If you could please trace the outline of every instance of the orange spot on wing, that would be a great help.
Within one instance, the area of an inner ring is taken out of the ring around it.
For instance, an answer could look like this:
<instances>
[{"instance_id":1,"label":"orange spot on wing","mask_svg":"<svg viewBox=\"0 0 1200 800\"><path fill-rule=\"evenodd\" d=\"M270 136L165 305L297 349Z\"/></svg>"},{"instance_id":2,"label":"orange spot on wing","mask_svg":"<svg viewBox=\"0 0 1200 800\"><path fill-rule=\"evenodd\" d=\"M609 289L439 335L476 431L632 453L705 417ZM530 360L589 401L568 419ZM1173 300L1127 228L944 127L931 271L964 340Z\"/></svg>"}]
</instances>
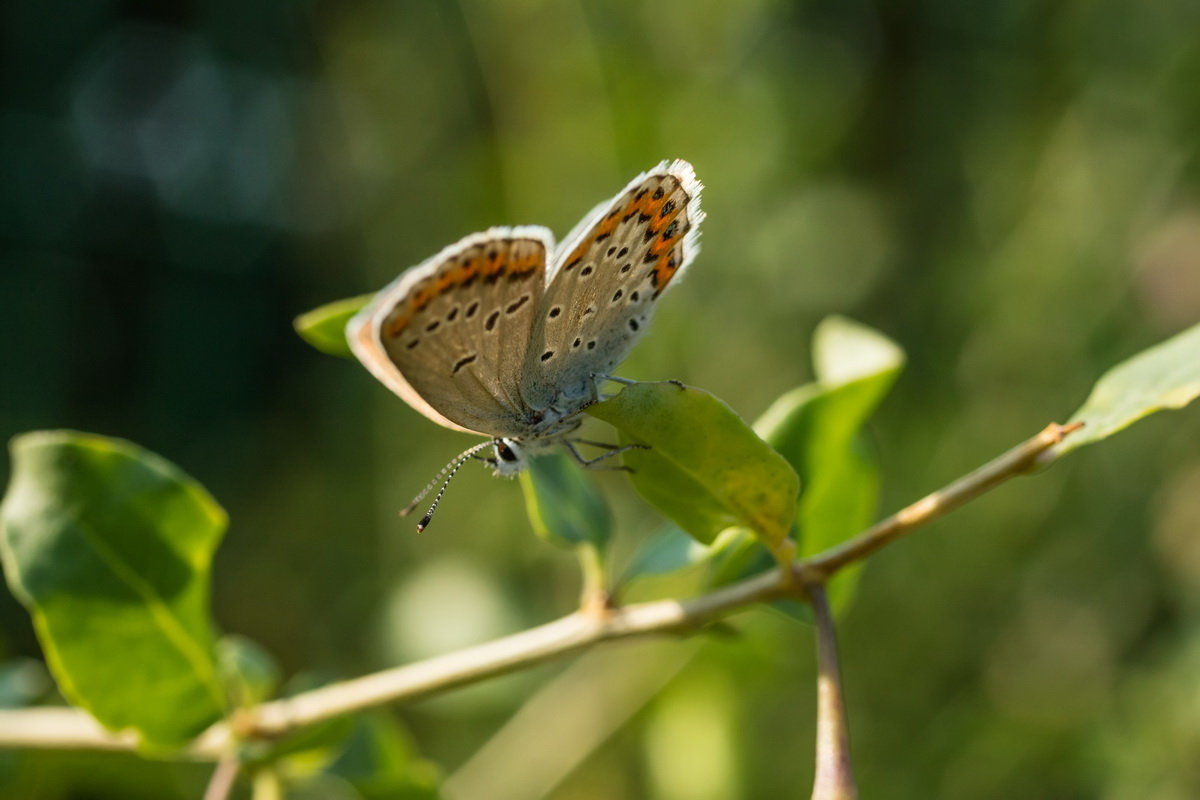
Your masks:
<instances>
[{"instance_id":1,"label":"orange spot on wing","mask_svg":"<svg viewBox=\"0 0 1200 800\"><path fill-rule=\"evenodd\" d=\"M531 254L522 266L520 270L522 274L532 273L536 271L541 260L535 255Z\"/></svg>"},{"instance_id":2,"label":"orange spot on wing","mask_svg":"<svg viewBox=\"0 0 1200 800\"><path fill-rule=\"evenodd\" d=\"M656 223L651 223L650 229L655 236L649 249L649 254L657 257L672 250L687 231L684 226L676 222L676 218L680 215L682 209L678 208ZM671 236L664 239L661 234L670 229L673 224L675 228Z\"/></svg>"},{"instance_id":3,"label":"orange spot on wing","mask_svg":"<svg viewBox=\"0 0 1200 800\"><path fill-rule=\"evenodd\" d=\"M431 279L426 279L419 283L417 289L392 311L381 326L383 334L389 337L394 337L400 334L410 323L415 314L423 309L437 296L441 281L440 276L436 285L430 287Z\"/></svg>"},{"instance_id":4,"label":"orange spot on wing","mask_svg":"<svg viewBox=\"0 0 1200 800\"><path fill-rule=\"evenodd\" d=\"M667 213L667 215L661 217L659 224L660 226L664 226L668 225L683 213L683 205L678 203L677 203L673 210Z\"/></svg>"},{"instance_id":5,"label":"orange spot on wing","mask_svg":"<svg viewBox=\"0 0 1200 800\"><path fill-rule=\"evenodd\" d=\"M681 260L681 253L677 256L675 248L670 248L659 256L658 260L653 268L655 293L656 298L662 292L673 277L678 271Z\"/></svg>"},{"instance_id":6,"label":"orange spot on wing","mask_svg":"<svg viewBox=\"0 0 1200 800\"><path fill-rule=\"evenodd\" d=\"M623 212L622 218L629 216L635 212L644 216L657 217L676 189L676 184L668 180L659 187L662 191L659 197L655 198L655 190L646 190L641 194L640 199L636 193L631 202L627 204Z\"/></svg>"},{"instance_id":7,"label":"orange spot on wing","mask_svg":"<svg viewBox=\"0 0 1200 800\"><path fill-rule=\"evenodd\" d=\"M396 311L386 321L383 330L384 334L389 338L395 338L405 330L412 318L412 313L405 311Z\"/></svg>"},{"instance_id":8,"label":"orange spot on wing","mask_svg":"<svg viewBox=\"0 0 1200 800\"><path fill-rule=\"evenodd\" d=\"M589 239L584 241L572 251L566 263L578 261L588 250L592 245L595 239Z\"/></svg>"},{"instance_id":9,"label":"orange spot on wing","mask_svg":"<svg viewBox=\"0 0 1200 800\"><path fill-rule=\"evenodd\" d=\"M539 248L529 247L512 262L509 268L512 273L521 275L530 273L536 270L542 261Z\"/></svg>"},{"instance_id":10,"label":"orange spot on wing","mask_svg":"<svg viewBox=\"0 0 1200 800\"><path fill-rule=\"evenodd\" d=\"M591 238L593 242L601 236L611 235L618 226L623 215L618 212L615 216L609 216L605 218L597 225Z\"/></svg>"},{"instance_id":11,"label":"orange spot on wing","mask_svg":"<svg viewBox=\"0 0 1200 800\"><path fill-rule=\"evenodd\" d=\"M653 190L634 191L624 206L618 207L602 219L593 229L589 237L585 238L571 253L567 261L568 263L581 258L589 249L598 244L597 240L612 234L620 224L637 216L651 216L651 224L655 224L654 219L671 194L665 190L663 196L657 199L653 199ZM663 224L669 221L664 219Z\"/></svg>"},{"instance_id":12,"label":"orange spot on wing","mask_svg":"<svg viewBox=\"0 0 1200 800\"><path fill-rule=\"evenodd\" d=\"M657 218L661 209L665 203L666 195L658 200L643 199L643 209L642 213L650 215ZM650 194L647 198L652 197Z\"/></svg>"},{"instance_id":13,"label":"orange spot on wing","mask_svg":"<svg viewBox=\"0 0 1200 800\"><path fill-rule=\"evenodd\" d=\"M484 263L483 270L483 274L488 277L499 274L504 272L508 264L507 258L506 254L497 252L488 256Z\"/></svg>"},{"instance_id":14,"label":"orange spot on wing","mask_svg":"<svg viewBox=\"0 0 1200 800\"><path fill-rule=\"evenodd\" d=\"M455 271L454 276L455 281L458 285L464 283L476 274L478 270L478 262L473 259L469 259L461 263Z\"/></svg>"}]
</instances>

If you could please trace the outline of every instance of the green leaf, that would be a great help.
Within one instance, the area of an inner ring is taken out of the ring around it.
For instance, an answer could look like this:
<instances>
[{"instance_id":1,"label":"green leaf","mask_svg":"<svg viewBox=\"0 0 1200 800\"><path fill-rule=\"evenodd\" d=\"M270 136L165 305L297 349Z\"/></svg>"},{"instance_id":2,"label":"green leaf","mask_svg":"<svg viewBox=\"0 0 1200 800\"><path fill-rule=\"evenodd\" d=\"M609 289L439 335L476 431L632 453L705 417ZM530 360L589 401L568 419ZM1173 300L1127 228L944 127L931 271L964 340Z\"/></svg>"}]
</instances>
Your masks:
<instances>
[{"instance_id":1,"label":"green leaf","mask_svg":"<svg viewBox=\"0 0 1200 800\"><path fill-rule=\"evenodd\" d=\"M853 320L834 314L821 321L813 332L813 354L814 370L819 384L827 389L873 380L879 383L867 406L874 407L886 392L906 360L903 350L889 338L877 331Z\"/></svg>"},{"instance_id":2,"label":"green leaf","mask_svg":"<svg viewBox=\"0 0 1200 800\"><path fill-rule=\"evenodd\" d=\"M728 529L709 547L707 555L707 573L704 585L710 588L726 585L773 567L776 563L767 549L748 528L736 527Z\"/></svg>"},{"instance_id":3,"label":"green leaf","mask_svg":"<svg viewBox=\"0 0 1200 800\"><path fill-rule=\"evenodd\" d=\"M394 715L384 710L377 710L356 716L354 728L340 756L326 770L351 782L365 800L437 800L441 774L437 765L419 755L410 735L400 724Z\"/></svg>"},{"instance_id":4,"label":"green leaf","mask_svg":"<svg viewBox=\"0 0 1200 800\"><path fill-rule=\"evenodd\" d=\"M221 716L226 703L216 664L209 612L209 574L212 555L226 528L226 514L200 485L166 460L124 441L68 431L49 431L21 435L10 443L14 464L10 485L0 513L0 547L9 586L30 612L49 666L63 694L112 730L134 729L149 749L181 745Z\"/></svg>"},{"instance_id":5,"label":"green leaf","mask_svg":"<svg viewBox=\"0 0 1200 800\"><path fill-rule=\"evenodd\" d=\"M1088 444L1103 440L1144 417L1160 410L1183 408L1200 395L1200 323L1159 344L1154 346L1115 366L1102 376L1083 405L1071 418L1071 422L1083 421L1086 427L1066 439L1052 451L1056 457Z\"/></svg>"},{"instance_id":6,"label":"green leaf","mask_svg":"<svg viewBox=\"0 0 1200 800\"><path fill-rule=\"evenodd\" d=\"M561 547L574 548L587 542L602 550L610 538L613 525L612 515L604 498L580 467L563 454L554 453L533 458L529 469L519 475L528 515L536 534L544 540Z\"/></svg>"},{"instance_id":7,"label":"green leaf","mask_svg":"<svg viewBox=\"0 0 1200 800\"><path fill-rule=\"evenodd\" d=\"M348 358L354 358L345 335L346 326L350 319L373 299L373 293L328 303L296 317L293 323L295 329L302 338L319 351L332 355Z\"/></svg>"},{"instance_id":8,"label":"green leaf","mask_svg":"<svg viewBox=\"0 0 1200 800\"><path fill-rule=\"evenodd\" d=\"M617 396L587 408L588 413L618 428L623 442L648 445L648 449L631 450L623 455L625 464L635 471L630 477L640 495L698 540L708 544L725 528L741 524L752 529L769 548L776 549L785 539L794 518L799 479L789 464L767 444L727 405L707 392L666 383L628 385Z\"/></svg>"},{"instance_id":9,"label":"green leaf","mask_svg":"<svg viewBox=\"0 0 1200 800\"><path fill-rule=\"evenodd\" d=\"M10 709L32 705L50 689L51 682L41 662L32 658L20 657L0 662L0 709Z\"/></svg>"},{"instance_id":10,"label":"green leaf","mask_svg":"<svg viewBox=\"0 0 1200 800\"><path fill-rule=\"evenodd\" d=\"M708 557L708 549L699 543L676 525L668 523L648 537L642 542L622 574L621 582L625 583L639 577L666 574L689 567Z\"/></svg>"},{"instance_id":11,"label":"green leaf","mask_svg":"<svg viewBox=\"0 0 1200 800\"><path fill-rule=\"evenodd\" d=\"M866 528L874 517L879 491L878 467L862 439L861 428L895 381L904 363L904 353L890 340L875 331L841 317L830 317L820 323L814 333L813 358L818 381L783 394L755 424L755 430L784 456L799 473L804 490L798 502L796 525L800 555L813 555L838 544ZM762 568L763 558L747 551L747 540L730 542L727 553L714 560L713 585L722 585ZM829 586L831 602L840 610L848 604L859 569L851 568L840 572ZM802 608L801 617L808 614L807 607L789 605L788 612Z\"/></svg>"},{"instance_id":12,"label":"green leaf","mask_svg":"<svg viewBox=\"0 0 1200 800\"><path fill-rule=\"evenodd\" d=\"M853 436L841 456L822 465L813 480L823 487L808 499L802 498L798 514L802 556L810 556L834 546L865 530L874 519L878 505L880 478L876 460L861 436ZM828 600L835 612L840 614L849 607L864 565L860 563L843 568L828 582L827 589ZM811 620L811 613L808 605L798 605L793 610L799 610L801 619Z\"/></svg>"},{"instance_id":13,"label":"green leaf","mask_svg":"<svg viewBox=\"0 0 1200 800\"><path fill-rule=\"evenodd\" d=\"M781 396L756 424L755 429L797 469L804 486L797 516L801 555L811 555L836 545L865 528L873 517L878 489L877 469L858 436L863 425L891 387L904 364L904 353L890 340L875 331L841 317L830 317L820 323L814 333L813 354L817 382Z\"/></svg>"},{"instance_id":14,"label":"green leaf","mask_svg":"<svg viewBox=\"0 0 1200 800\"><path fill-rule=\"evenodd\" d=\"M238 635L225 635L216 643L219 668L231 703L240 707L250 707L273 697L281 681L281 668L272 655L258 643L246 637Z\"/></svg>"}]
</instances>

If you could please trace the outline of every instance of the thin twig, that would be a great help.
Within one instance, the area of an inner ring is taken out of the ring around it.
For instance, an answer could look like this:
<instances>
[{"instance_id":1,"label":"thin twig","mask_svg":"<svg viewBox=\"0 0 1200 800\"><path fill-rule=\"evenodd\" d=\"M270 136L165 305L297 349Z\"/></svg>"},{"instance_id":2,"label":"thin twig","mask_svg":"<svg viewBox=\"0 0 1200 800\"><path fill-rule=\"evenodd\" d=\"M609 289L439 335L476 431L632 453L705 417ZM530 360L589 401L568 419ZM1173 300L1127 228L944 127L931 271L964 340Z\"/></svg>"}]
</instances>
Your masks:
<instances>
[{"instance_id":1,"label":"thin twig","mask_svg":"<svg viewBox=\"0 0 1200 800\"><path fill-rule=\"evenodd\" d=\"M203 796L203 800L228 800L232 793L241 765L237 757L226 754L219 759L209 783Z\"/></svg>"},{"instance_id":2,"label":"thin twig","mask_svg":"<svg viewBox=\"0 0 1200 800\"><path fill-rule=\"evenodd\" d=\"M812 608L816 629L816 648L818 663L817 690L818 704L816 750L816 766L812 796L812 800L856 800L857 794L851 762L847 719L842 688L835 627L824 585L818 581L806 585L808 599Z\"/></svg>"},{"instance_id":3,"label":"thin twig","mask_svg":"<svg viewBox=\"0 0 1200 800\"><path fill-rule=\"evenodd\" d=\"M238 717L240 735L273 738L325 720L378 705L423 697L537 664L606 641L654 634L683 633L752 603L782 598L781 573L774 569L702 596L685 601L665 600L627 606L602 617L580 612L523 632L419 662L348 680L243 710ZM0 747L34 747L48 749L84 749L133 750L137 739L127 734L113 734L103 729L84 711L65 708L0 709ZM182 755L199 760L215 760L226 752L234 737L227 723L216 723L186 748Z\"/></svg>"},{"instance_id":4,"label":"thin twig","mask_svg":"<svg viewBox=\"0 0 1200 800\"><path fill-rule=\"evenodd\" d=\"M779 570L773 569L716 591L684 601L665 600L627 606L602 615L576 613L547 624L494 641L422 661L330 685L242 711L237 734L273 738L328 719L383 704L423 697L537 664L602 642L638 636L689 632L747 605L777 599L791 592ZM937 518L1008 479L1034 468L1038 456L1078 427L1051 425L1039 434L972 473L882 521L855 538L811 558L795 562L795 574L803 581L821 580L875 552L889 542ZM136 748L136 737L106 731L82 710L58 708L0 710L0 747L129 750ZM216 723L180 754L184 757L215 761L225 754L235 736L226 723Z\"/></svg>"},{"instance_id":5,"label":"thin twig","mask_svg":"<svg viewBox=\"0 0 1200 800\"><path fill-rule=\"evenodd\" d=\"M846 566L863 559L897 538L948 513L1014 476L1028 472L1038 466L1038 457L1071 433L1083 427L1082 421L1068 425L1050 424L1042 432L967 475L881 521L857 536L798 564L810 575L827 578Z\"/></svg>"},{"instance_id":6,"label":"thin twig","mask_svg":"<svg viewBox=\"0 0 1200 800\"><path fill-rule=\"evenodd\" d=\"M580 562L583 581L581 589L580 610L594 616L604 616L612 610L612 596L607 588L607 569L603 550L593 542L585 542L575 548Z\"/></svg>"},{"instance_id":7,"label":"thin twig","mask_svg":"<svg viewBox=\"0 0 1200 800\"><path fill-rule=\"evenodd\" d=\"M45 706L19 709L0 710L0 747L15 748L22 747L46 749L133 751L139 746L138 737L131 731L115 733L106 729L87 713L77 708L54 706ZM220 754L209 754L208 760L215 760Z\"/></svg>"}]
</instances>

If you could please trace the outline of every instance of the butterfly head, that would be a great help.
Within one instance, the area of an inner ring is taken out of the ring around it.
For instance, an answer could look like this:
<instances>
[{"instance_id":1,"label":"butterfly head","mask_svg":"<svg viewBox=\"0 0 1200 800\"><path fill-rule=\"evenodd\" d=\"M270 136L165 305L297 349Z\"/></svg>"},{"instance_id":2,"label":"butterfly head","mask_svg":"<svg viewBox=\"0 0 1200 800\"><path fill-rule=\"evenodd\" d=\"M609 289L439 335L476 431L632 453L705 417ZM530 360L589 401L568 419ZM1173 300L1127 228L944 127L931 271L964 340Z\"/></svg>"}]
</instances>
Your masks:
<instances>
[{"instance_id":1,"label":"butterfly head","mask_svg":"<svg viewBox=\"0 0 1200 800\"><path fill-rule=\"evenodd\" d=\"M514 439L499 437L492 441L495 456L487 460L494 469L496 476L511 477L526 469L530 463L523 447Z\"/></svg>"}]
</instances>

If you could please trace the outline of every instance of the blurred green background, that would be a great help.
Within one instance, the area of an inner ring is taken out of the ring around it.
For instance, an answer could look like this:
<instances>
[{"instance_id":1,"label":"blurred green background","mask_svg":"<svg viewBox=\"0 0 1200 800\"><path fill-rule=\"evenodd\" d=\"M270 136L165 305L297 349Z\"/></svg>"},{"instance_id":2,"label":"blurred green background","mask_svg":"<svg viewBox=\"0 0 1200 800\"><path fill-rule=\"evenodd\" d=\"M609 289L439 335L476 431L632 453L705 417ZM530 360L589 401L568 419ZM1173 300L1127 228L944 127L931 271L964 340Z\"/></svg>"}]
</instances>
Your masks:
<instances>
[{"instance_id":1,"label":"blurred green background","mask_svg":"<svg viewBox=\"0 0 1200 800\"><path fill-rule=\"evenodd\" d=\"M562 235L594 204L664 157L688 158L706 185L703 251L621 373L629 378L677 378L714 392L752 420L780 393L809 379L808 334L823 315L841 312L886 332L908 350L909 366L871 428L884 471L884 512L921 496L1075 409L1104 368L1200 320L1200 9L1195 2L869 2L512 0L508 2L13 2L0 8L0 434L64 426L128 438L173 460L212 489L233 517L215 567L214 610L221 627L256 639L301 679L347 677L522 629L570 611L579 590L574 558L532 537L517 485L464 469L425 536L395 513L469 439L429 424L352 363L319 355L291 332L291 317L325 301L372 290L461 235L496 224L543 223ZM860 790L868 798L1192 798L1200 788L1200 413L1159 416L1032 479L1022 479L874 558L841 633ZM456 797L692 799L806 797L812 770L813 657L810 630L758 610L736 618L741 635L698 642L630 644L395 710L425 756L440 764ZM145 762L129 756L0 753L0 795L19 799L199 797L209 768ZM1 700L41 699L37 645L26 613L0 589ZM661 524L619 476L599 476L621 520L620 558ZM298 797L355 797L347 785L315 781Z\"/></svg>"}]
</instances>

